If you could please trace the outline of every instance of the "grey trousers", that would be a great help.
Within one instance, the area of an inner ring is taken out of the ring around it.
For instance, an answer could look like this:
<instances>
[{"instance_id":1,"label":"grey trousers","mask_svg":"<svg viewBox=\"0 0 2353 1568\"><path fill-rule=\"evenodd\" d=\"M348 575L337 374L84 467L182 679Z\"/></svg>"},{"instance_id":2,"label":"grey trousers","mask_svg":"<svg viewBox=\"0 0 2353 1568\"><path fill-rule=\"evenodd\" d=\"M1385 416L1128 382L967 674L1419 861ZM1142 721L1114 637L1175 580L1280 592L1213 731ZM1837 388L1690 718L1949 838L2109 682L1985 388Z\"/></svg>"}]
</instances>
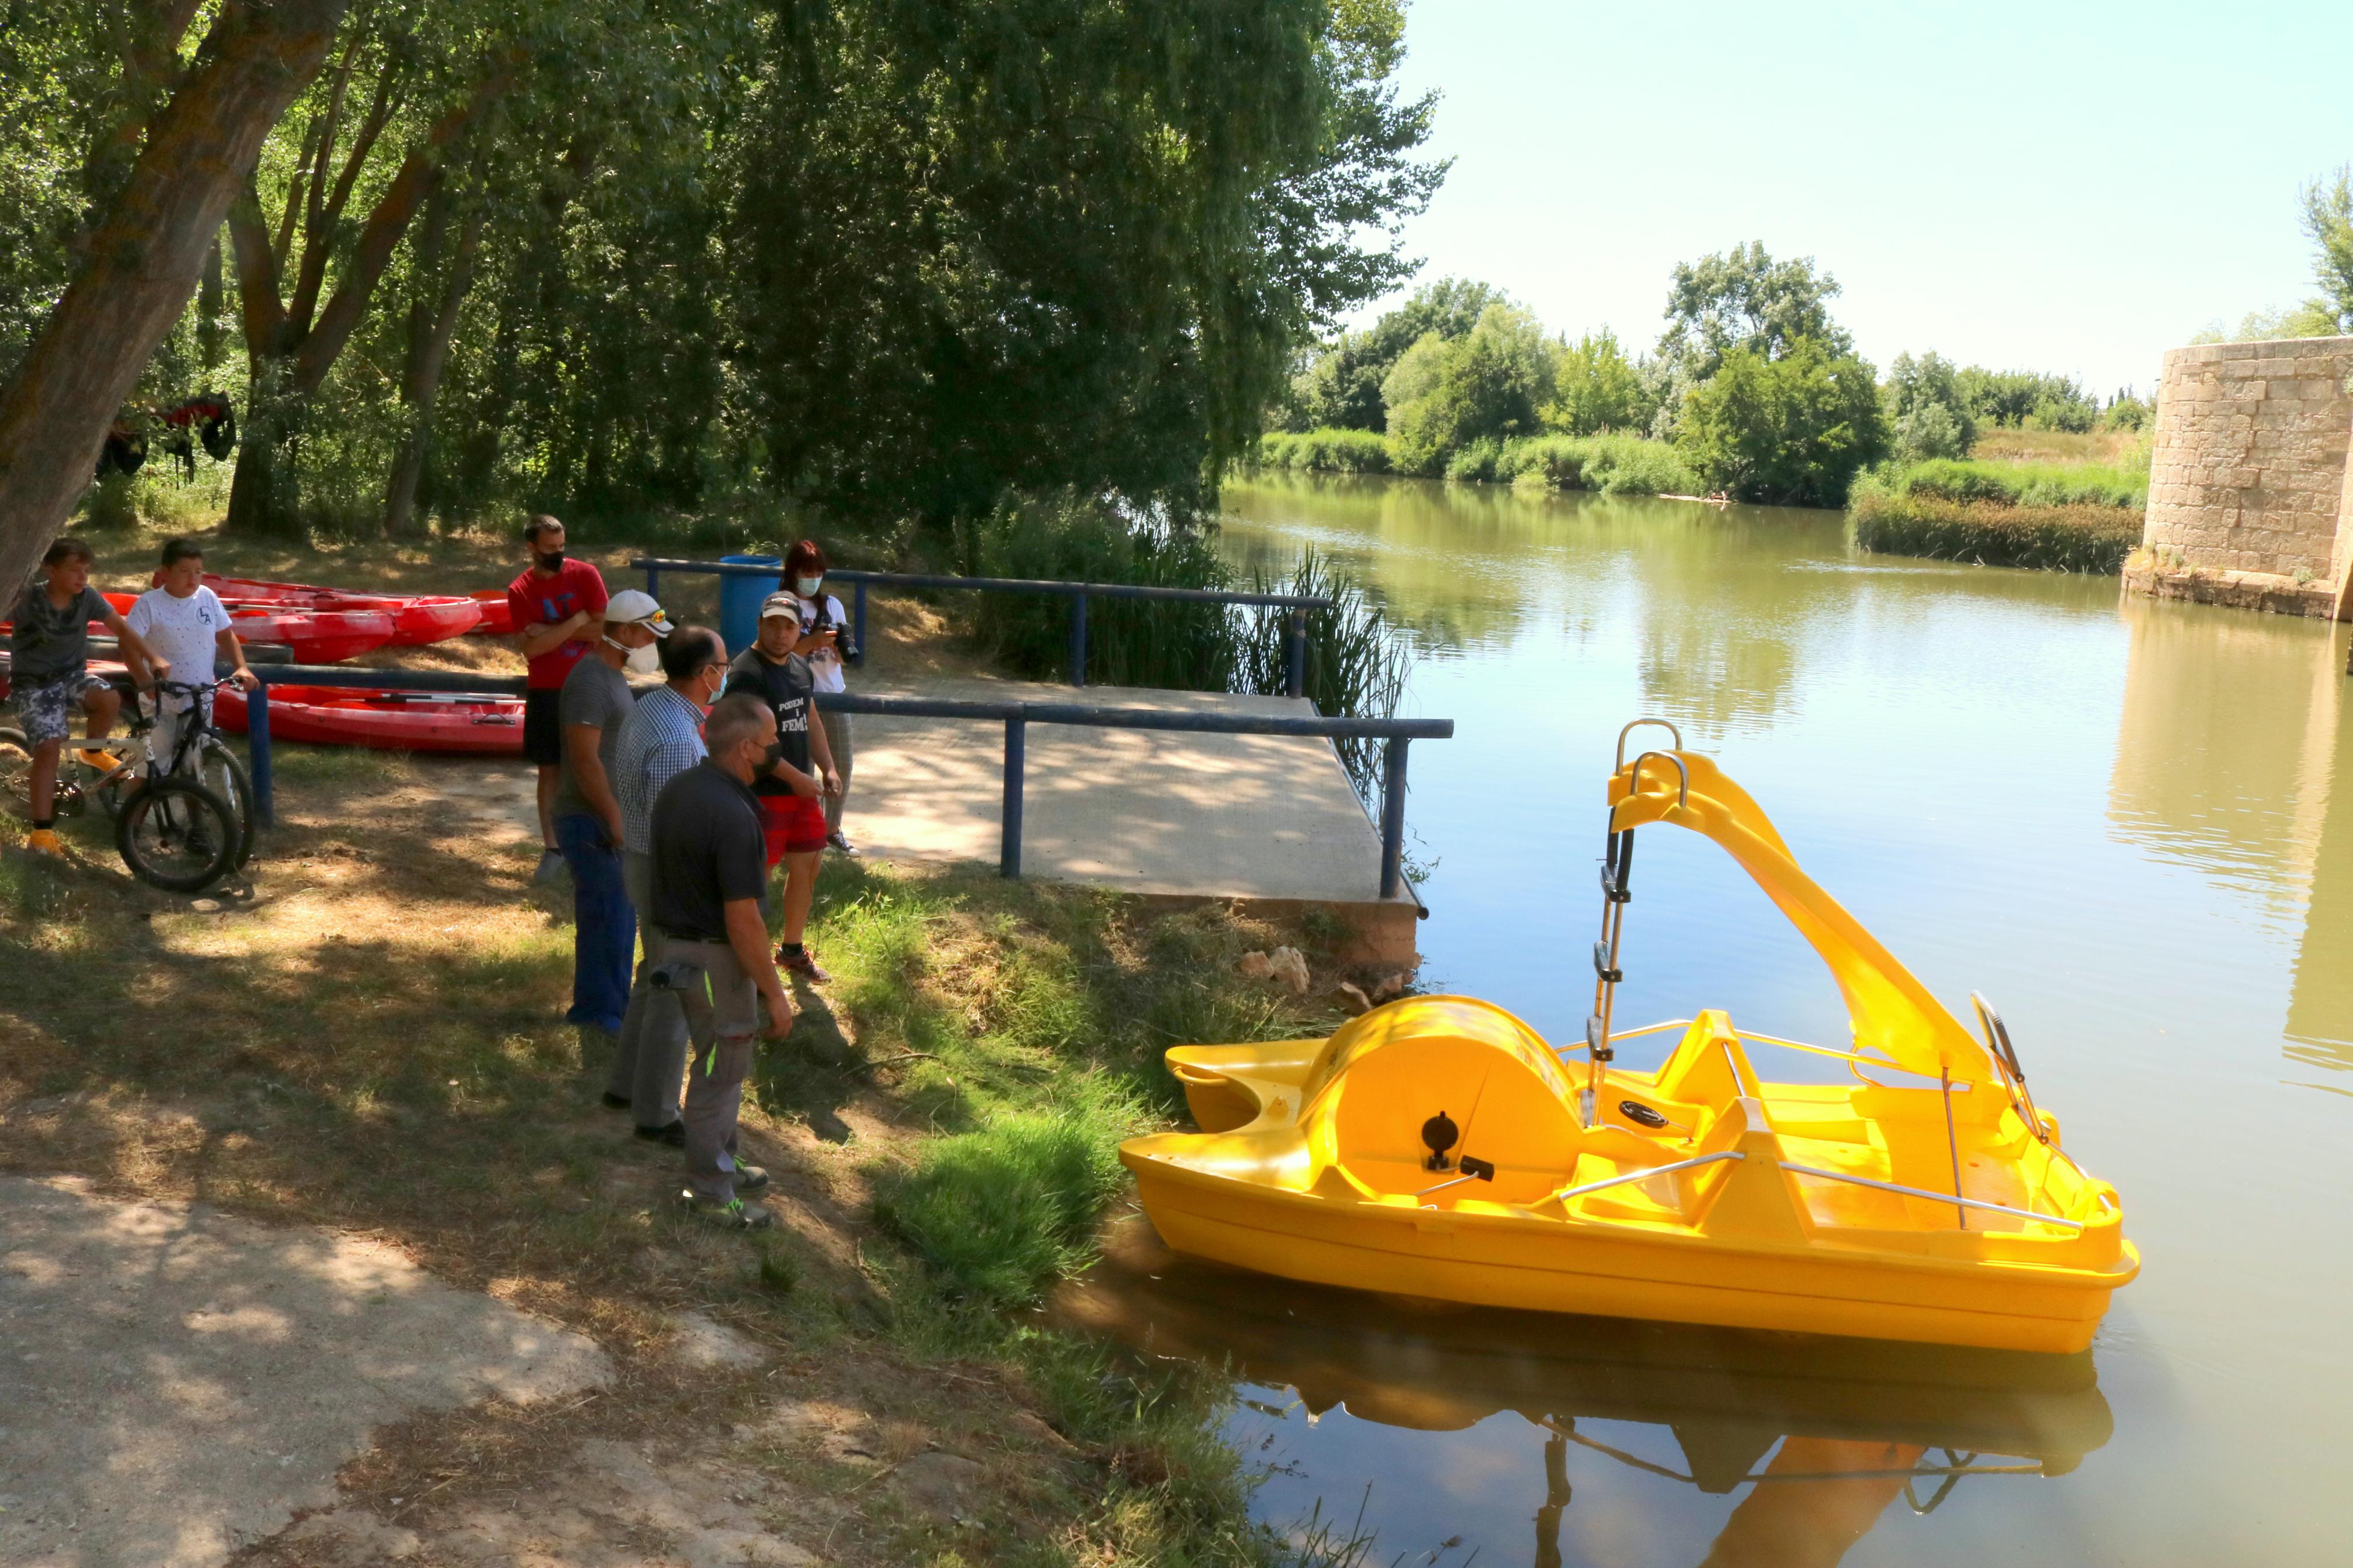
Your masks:
<instances>
[{"instance_id":1,"label":"grey trousers","mask_svg":"<svg viewBox=\"0 0 2353 1568\"><path fill-rule=\"evenodd\" d=\"M650 970L665 962L668 942L651 917L651 857L626 850L623 857L623 886L635 913L645 955L634 976L617 1047L609 1068L607 1093L631 1100L636 1126L659 1129L679 1120L681 1082L685 1068L689 1032L686 1017L673 998L650 985Z\"/></svg>"},{"instance_id":2,"label":"grey trousers","mask_svg":"<svg viewBox=\"0 0 2353 1568\"><path fill-rule=\"evenodd\" d=\"M747 1075L758 1016L757 990L726 943L672 941L666 942L666 963L693 966L677 993L691 1033L693 1048L688 1066L684 1108L686 1163L690 1188L699 1199L723 1204L733 1198L734 1159L743 1084Z\"/></svg>"},{"instance_id":3,"label":"grey trousers","mask_svg":"<svg viewBox=\"0 0 2353 1568\"><path fill-rule=\"evenodd\" d=\"M840 794L825 798L823 809L829 833L839 832L854 761L852 714L827 710L819 707L819 717L841 785Z\"/></svg>"}]
</instances>

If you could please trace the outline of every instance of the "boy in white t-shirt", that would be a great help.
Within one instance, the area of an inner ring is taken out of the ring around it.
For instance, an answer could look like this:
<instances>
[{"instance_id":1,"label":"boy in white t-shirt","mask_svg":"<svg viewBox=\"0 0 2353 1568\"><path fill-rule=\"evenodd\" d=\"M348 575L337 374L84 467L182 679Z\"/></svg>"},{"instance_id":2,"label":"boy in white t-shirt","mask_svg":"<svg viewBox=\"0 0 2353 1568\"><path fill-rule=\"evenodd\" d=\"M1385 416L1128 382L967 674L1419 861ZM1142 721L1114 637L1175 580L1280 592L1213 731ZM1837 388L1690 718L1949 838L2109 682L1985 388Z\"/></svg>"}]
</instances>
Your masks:
<instances>
[{"instance_id":1,"label":"boy in white t-shirt","mask_svg":"<svg viewBox=\"0 0 2353 1568\"><path fill-rule=\"evenodd\" d=\"M166 542L162 554L162 584L138 597L124 620L171 667L174 679L191 685L212 680L216 658L228 659L234 666L233 679L248 692L259 684L248 668L228 612L214 591L202 584L204 560L201 546L190 540L176 538ZM184 695L157 693L153 754L160 763L167 761L176 742L179 717L190 710L193 700ZM144 685L147 672L127 653L135 678Z\"/></svg>"}]
</instances>

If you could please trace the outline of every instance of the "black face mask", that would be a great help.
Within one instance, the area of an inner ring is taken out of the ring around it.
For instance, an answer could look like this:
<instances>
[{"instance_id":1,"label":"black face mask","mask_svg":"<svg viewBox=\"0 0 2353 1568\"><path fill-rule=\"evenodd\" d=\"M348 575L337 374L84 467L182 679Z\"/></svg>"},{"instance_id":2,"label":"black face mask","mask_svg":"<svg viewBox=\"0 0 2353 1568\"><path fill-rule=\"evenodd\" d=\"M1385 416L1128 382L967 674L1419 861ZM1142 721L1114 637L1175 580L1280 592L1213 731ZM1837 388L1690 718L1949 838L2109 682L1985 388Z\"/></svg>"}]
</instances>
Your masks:
<instances>
[{"instance_id":1,"label":"black face mask","mask_svg":"<svg viewBox=\"0 0 2353 1568\"><path fill-rule=\"evenodd\" d=\"M563 550L535 554L535 562L541 570L550 573L559 570L565 561L566 555Z\"/></svg>"}]
</instances>

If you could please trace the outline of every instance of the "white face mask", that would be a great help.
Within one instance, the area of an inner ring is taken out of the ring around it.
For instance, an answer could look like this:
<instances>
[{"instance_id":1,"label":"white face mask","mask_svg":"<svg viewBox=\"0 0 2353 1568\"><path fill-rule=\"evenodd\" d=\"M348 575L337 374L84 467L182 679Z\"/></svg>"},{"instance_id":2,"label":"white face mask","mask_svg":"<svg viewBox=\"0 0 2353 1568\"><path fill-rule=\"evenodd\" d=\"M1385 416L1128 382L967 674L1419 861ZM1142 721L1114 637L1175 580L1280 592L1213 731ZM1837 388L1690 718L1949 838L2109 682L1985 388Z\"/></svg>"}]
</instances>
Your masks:
<instances>
[{"instance_id":1,"label":"white face mask","mask_svg":"<svg viewBox=\"0 0 2353 1568\"><path fill-rule=\"evenodd\" d=\"M652 642L638 647L629 647L608 636L603 639L607 645L625 652L624 669L630 673L643 675L656 673L660 668L659 649Z\"/></svg>"},{"instance_id":2,"label":"white face mask","mask_svg":"<svg viewBox=\"0 0 2353 1568\"><path fill-rule=\"evenodd\" d=\"M795 586L797 591L802 597L808 598L815 596L822 584L822 576L806 576L796 579Z\"/></svg>"}]
</instances>

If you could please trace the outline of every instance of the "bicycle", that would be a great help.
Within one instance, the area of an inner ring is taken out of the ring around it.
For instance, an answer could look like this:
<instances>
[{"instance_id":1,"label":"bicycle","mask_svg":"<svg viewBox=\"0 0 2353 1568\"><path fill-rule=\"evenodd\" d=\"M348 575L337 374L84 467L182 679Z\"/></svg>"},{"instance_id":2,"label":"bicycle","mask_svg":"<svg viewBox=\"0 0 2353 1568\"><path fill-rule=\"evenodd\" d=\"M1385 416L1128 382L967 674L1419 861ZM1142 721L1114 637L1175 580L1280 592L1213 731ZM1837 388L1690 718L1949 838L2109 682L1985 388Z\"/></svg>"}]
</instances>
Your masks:
<instances>
[{"instance_id":1,"label":"bicycle","mask_svg":"<svg viewBox=\"0 0 2353 1568\"><path fill-rule=\"evenodd\" d=\"M251 785L242 767L212 729L204 699L227 682L192 684L159 682L162 695L194 698L165 767L156 770L148 739L155 721L134 712L127 754L113 767L101 771L79 763L83 778L60 767L53 809L58 816L79 816L93 797L114 821L117 849L135 877L167 890L194 893L210 886L250 859L254 829ZM0 728L0 790L15 800L28 800L33 750L21 730Z\"/></svg>"}]
</instances>

